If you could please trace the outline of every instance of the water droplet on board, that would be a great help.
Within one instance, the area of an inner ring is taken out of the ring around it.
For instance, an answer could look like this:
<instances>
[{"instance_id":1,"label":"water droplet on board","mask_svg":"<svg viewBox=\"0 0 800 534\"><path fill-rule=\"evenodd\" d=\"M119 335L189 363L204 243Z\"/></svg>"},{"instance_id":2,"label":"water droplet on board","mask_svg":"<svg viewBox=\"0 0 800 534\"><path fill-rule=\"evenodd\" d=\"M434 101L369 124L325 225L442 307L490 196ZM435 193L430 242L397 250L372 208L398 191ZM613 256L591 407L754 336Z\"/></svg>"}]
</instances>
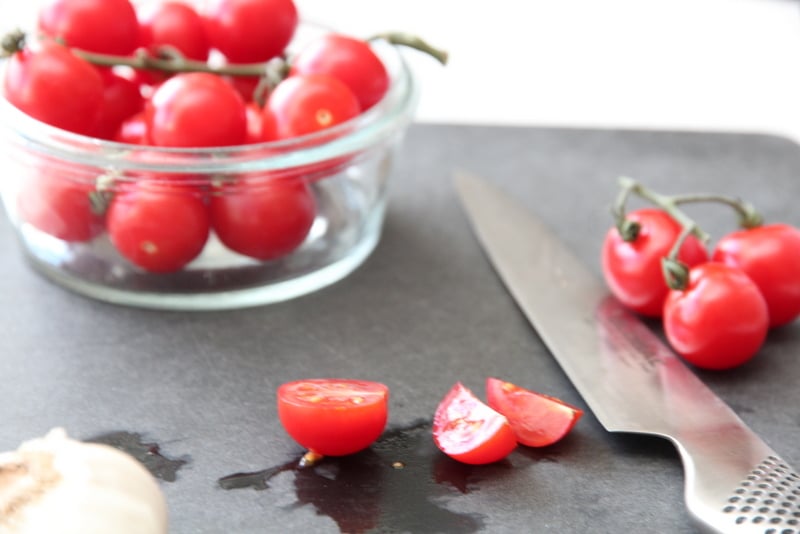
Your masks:
<instances>
[{"instance_id":1,"label":"water droplet on board","mask_svg":"<svg viewBox=\"0 0 800 534\"><path fill-rule=\"evenodd\" d=\"M142 434L121 431L104 434L90 438L84 441L109 445L129 454L141 462L155 477L168 482L174 482L177 478L177 472L190 461L190 456L183 456L179 458L170 458L163 455L157 443L144 441Z\"/></svg>"},{"instance_id":2,"label":"water droplet on board","mask_svg":"<svg viewBox=\"0 0 800 534\"><path fill-rule=\"evenodd\" d=\"M338 458L325 458L315 465L303 468L299 466L299 458L265 469L248 473L236 473L220 478L218 484L225 489L252 488L258 490L268 490L270 479L282 473L293 472L296 501L291 507L310 504L320 513L334 520L342 532L357 533L375 530L379 531L459 533L477 532L484 527L484 517L478 514L457 513L446 508L443 498L477 490L481 468L458 463L440 453L432 442L430 421L419 421L405 427L390 429L368 449L357 454Z\"/></svg>"}]
</instances>

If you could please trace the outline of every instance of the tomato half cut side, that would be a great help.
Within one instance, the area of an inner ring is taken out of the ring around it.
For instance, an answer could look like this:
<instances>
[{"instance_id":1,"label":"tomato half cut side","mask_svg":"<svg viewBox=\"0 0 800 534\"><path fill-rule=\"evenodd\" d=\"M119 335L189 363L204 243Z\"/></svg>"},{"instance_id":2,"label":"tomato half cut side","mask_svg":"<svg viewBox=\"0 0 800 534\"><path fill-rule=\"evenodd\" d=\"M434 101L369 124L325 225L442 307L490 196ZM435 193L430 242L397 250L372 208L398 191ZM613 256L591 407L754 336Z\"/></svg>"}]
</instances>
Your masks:
<instances>
[{"instance_id":1,"label":"tomato half cut side","mask_svg":"<svg viewBox=\"0 0 800 534\"><path fill-rule=\"evenodd\" d=\"M381 435L387 423L389 390L383 383L353 379L319 378L299 380L282 384L277 391L277 403L279 419L289 435L301 445L313 453L323 456L342 456L352 454L367 448Z\"/></svg>"},{"instance_id":2,"label":"tomato half cut side","mask_svg":"<svg viewBox=\"0 0 800 534\"><path fill-rule=\"evenodd\" d=\"M583 414L582 410L553 397L526 389L491 376L486 382L487 398L488 404L507 418L519 443L532 447L541 447L553 444L568 434Z\"/></svg>"},{"instance_id":3,"label":"tomato half cut side","mask_svg":"<svg viewBox=\"0 0 800 534\"><path fill-rule=\"evenodd\" d=\"M447 394L438 406L433 421L433 434L434 440L439 449L452 458L463 463L476 465L492 463L503 459L516 448L517 442L508 420L502 415L485 404L458 381Z\"/></svg>"}]
</instances>

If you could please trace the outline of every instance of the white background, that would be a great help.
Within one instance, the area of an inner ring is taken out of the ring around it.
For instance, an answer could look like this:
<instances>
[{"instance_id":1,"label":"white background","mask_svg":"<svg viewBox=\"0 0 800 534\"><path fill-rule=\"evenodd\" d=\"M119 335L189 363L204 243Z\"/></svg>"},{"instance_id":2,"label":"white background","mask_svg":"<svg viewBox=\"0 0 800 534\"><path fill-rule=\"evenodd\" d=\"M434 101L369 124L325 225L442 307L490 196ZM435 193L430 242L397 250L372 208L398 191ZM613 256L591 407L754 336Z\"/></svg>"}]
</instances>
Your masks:
<instances>
[{"instance_id":1,"label":"white background","mask_svg":"<svg viewBox=\"0 0 800 534\"><path fill-rule=\"evenodd\" d=\"M422 121L471 123L748 131L775 133L800 139L800 3L793 0L295 0L303 16L364 36L386 29L411 31L450 51L450 64L443 68L427 58L411 58L424 90L417 117Z\"/></svg>"},{"instance_id":2,"label":"white background","mask_svg":"<svg viewBox=\"0 0 800 534\"><path fill-rule=\"evenodd\" d=\"M450 52L450 63L444 68L431 59L409 51L407 56L422 85L423 93L417 115L418 121L553 126L741 131L775 133L800 140L800 5L797 0L295 0L302 17L363 37L391 29L414 33ZM12 27L36 2L0 1L0 28Z\"/></svg>"}]
</instances>

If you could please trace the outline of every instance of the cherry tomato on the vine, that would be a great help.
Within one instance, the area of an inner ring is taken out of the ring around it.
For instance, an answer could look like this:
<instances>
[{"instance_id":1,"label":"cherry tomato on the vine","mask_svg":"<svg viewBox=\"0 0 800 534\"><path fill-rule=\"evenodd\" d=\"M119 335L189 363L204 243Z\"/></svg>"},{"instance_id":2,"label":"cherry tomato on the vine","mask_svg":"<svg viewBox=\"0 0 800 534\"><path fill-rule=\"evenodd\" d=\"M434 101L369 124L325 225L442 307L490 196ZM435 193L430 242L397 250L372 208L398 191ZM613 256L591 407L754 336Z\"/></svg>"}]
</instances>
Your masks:
<instances>
[{"instance_id":1,"label":"cherry tomato on the vine","mask_svg":"<svg viewBox=\"0 0 800 534\"><path fill-rule=\"evenodd\" d=\"M720 239L713 252L712 259L743 270L759 288L764 296L769 310L770 326L774 327L786 324L794 320L800 313L800 230L787 224L773 224L733 232Z\"/></svg>"},{"instance_id":2,"label":"cherry tomato on the vine","mask_svg":"<svg viewBox=\"0 0 800 534\"><path fill-rule=\"evenodd\" d=\"M208 58L210 46L202 17L189 5L183 2L173 0L144 6L137 13L140 26L139 44L150 51L153 55L158 55L160 48L166 46L174 47L186 58L195 60L204 61Z\"/></svg>"},{"instance_id":3,"label":"cherry tomato on the vine","mask_svg":"<svg viewBox=\"0 0 800 534\"><path fill-rule=\"evenodd\" d=\"M106 139L113 139L124 121L144 110L144 99L137 84L128 78L119 75L110 69L99 69L104 85L102 106L99 118L95 127L94 136Z\"/></svg>"},{"instance_id":4,"label":"cherry tomato on the vine","mask_svg":"<svg viewBox=\"0 0 800 534\"><path fill-rule=\"evenodd\" d=\"M298 23L297 9L292 0L211 0L204 11L205 25L211 45L222 53L230 63L254 63L267 61L281 54L293 36Z\"/></svg>"},{"instance_id":5,"label":"cherry tomato on the vine","mask_svg":"<svg viewBox=\"0 0 800 534\"><path fill-rule=\"evenodd\" d=\"M317 454L325 456L340 456L352 454L367 448L381 435L387 423L389 390L384 384L370 381L347 379L305 379L282 384L277 391L277 403L279 419L289 435L302 446Z\"/></svg>"},{"instance_id":6,"label":"cherry tomato on the vine","mask_svg":"<svg viewBox=\"0 0 800 534\"><path fill-rule=\"evenodd\" d=\"M553 397L526 389L496 378L490 377L486 381L487 401L489 406L507 418L519 443L532 447L541 447L550 445L562 439L573 427L583 414L582 410Z\"/></svg>"},{"instance_id":7,"label":"cherry tomato on the vine","mask_svg":"<svg viewBox=\"0 0 800 534\"><path fill-rule=\"evenodd\" d=\"M139 182L126 188L115 195L107 211L107 227L111 241L122 256L146 271L164 273L178 271L194 259L202 252L210 232L208 209L199 192L186 185L158 182L153 179L143 179Z\"/></svg>"},{"instance_id":8,"label":"cherry tomato on the vine","mask_svg":"<svg viewBox=\"0 0 800 534\"><path fill-rule=\"evenodd\" d=\"M308 134L328 128L357 116L360 112L358 101L348 87L335 78L325 75L299 75L288 77L276 86L270 95L266 104L264 113L272 116L267 119L274 121L276 135L282 139Z\"/></svg>"},{"instance_id":9,"label":"cherry tomato on the vine","mask_svg":"<svg viewBox=\"0 0 800 534\"><path fill-rule=\"evenodd\" d=\"M700 368L716 370L728 369L745 363L755 355L765 340L769 322L767 304L759 289L742 270L717 262L708 262L694 267L690 271L688 286L683 290L671 290L664 305L663 323L666 336L672 347L689 362Z\"/></svg>"},{"instance_id":10,"label":"cherry tomato on the vine","mask_svg":"<svg viewBox=\"0 0 800 534\"><path fill-rule=\"evenodd\" d=\"M367 42L339 34L330 34L310 42L292 59L290 74L325 74L336 78L349 87L358 100L362 110L367 110L383 98L390 84L389 76L383 63L372 50Z\"/></svg>"},{"instance_id":11,"label":"cherry tomato on the vine","mask_svg":"<svg viewBox=\"0 0 800 534\"><path fill-rule=\"evenodd\" d=\"M129 0L50 0L38 13L38 25L42 34L59 40L67 46L98 53L124 55L132 53L137 48L139 37L139 25L134 7Z\"/></svg>"},{"instance_id":12,"label":"cherry tomato on the vine","mask_svg":"<svg viewBox=\"0 0 800 534\"><path fill-rule=\"evenodd\" d=\"M4 93L9 102L28 115L50 125L80 134L91 135L101 114L104 87L102 78L97 69L71 52L68 48L51 41L43 41L34 48L27 48L13 54L6 66L3 82Z\"/></svg>"},{"instance_id":13,"label":"cherry tomato on the vine","mask_svg":"<svg viewBox=\"0 0 800 534\"><path fill-rule=\"evenodd\" d=\"M303 243L314 221L316 214L316 201L310 186L305 181L298 179L271 179L267 177L247 177L221 187L211 198L210 210L214 231L222 242L231 250L259 260L270 260L279 258L290 253Z\"/></svg>"},{"instance_id":14,"label":"cherry tomato on the vine","mask_svg":"<svg viewBox=\"0 0 800 534\"><path fill-rule=\"evenodd\" d=\"M458 381L438 405L433 419L433 435L435 443L441 451L457 461L475 465L492 463L503 459L517 447L517 441L508 419L484 403Z\"/></svg>"},{"instance_id":15,"label":"cherry tomato on the vine","mask_svg":"<svg viewBox=\"0 0 800 534\"><path fill-rule=\"evenodd\" d=\"M95 190L95 184L70 179L69 172L43 166L26 179L19 194L17 205L21 220L50 235L68 242L83 242L88 241L100 234L104 227L104 218L93 206L90 196ZM77 175L90 171L74 171Z\"/></svg>"},{"instance_id":16,"label":"cherry tomato on the vine","mask_svg":"<svg viewBox=\"0 0 800 534\"><path fill-rule=\"evenodd\" d=\"M192 72L173 76L158 87L146 108L150 139L156 146L173 147L188 147L195 148L240 145L244 143L247 137L247 122L245 104L236 90L221 78L213 74L201 72Z\"/></svg>"},{"instance_id":17,"label":"cherry tomato on the vine","mask_svg":"<svg viewBox=\"0 0 800 534\"><path fill-rule=\"evenodd\" d=\"M640 230L634 241L628 242L623 239L616 227L612 227L607 233L602 248L602 268L604 277L611 292L622 304L641 314L653 317L661 317L665 298L669 290L662 271L661 260L667 256L681 233L681 227L666 211L654 208L646 208L627 213L627 219L640 223ZM705 262L708 258L708 253L700 240L691 234L681 248L677 259L690 267Z\"/></svg>"}]
</instances>

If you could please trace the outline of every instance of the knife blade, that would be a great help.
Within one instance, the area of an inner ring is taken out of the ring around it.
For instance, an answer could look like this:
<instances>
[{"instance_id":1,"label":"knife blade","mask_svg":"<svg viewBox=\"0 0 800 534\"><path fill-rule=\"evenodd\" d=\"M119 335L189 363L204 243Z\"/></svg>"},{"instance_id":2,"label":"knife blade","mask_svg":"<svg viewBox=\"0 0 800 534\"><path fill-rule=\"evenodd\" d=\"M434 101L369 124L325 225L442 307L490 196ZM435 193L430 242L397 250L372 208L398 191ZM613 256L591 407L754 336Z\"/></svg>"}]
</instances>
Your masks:
<instances>
[{"instance_id":1,"label":"knife blade","mask_svg":"<svg viewBox=\"0 0 800 534\"><path fill-rule=\"evenodd\" d=\"M609 431L651 434L670 440L678 450L685 472L684 496L689 514L701 528L710 532L738 532L799 534L800 530L800 476L761 439L668 348L655 333L611 296L603 284L543 222L510 196L481 178L461 172L455 174L454 185L476 236L505 286L601 424Z\"/></svg>"}]
</instances>

